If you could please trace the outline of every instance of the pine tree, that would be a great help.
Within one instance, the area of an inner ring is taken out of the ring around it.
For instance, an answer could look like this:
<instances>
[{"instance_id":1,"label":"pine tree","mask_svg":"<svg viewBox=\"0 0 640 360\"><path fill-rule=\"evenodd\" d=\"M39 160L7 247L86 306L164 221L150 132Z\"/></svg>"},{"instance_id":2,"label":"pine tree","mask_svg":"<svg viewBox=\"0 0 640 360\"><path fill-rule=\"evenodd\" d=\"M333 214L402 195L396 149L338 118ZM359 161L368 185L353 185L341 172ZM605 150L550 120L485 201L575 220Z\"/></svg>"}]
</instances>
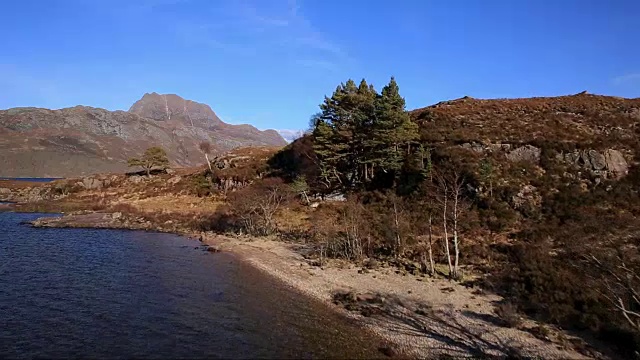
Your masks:
<instances>
[{"instance_id":1,"label":"pine tree","mask_svg":"<svg viewBox=\"0 0 640 360\"><path fill-rule=\"evenodd\" d=\"M337 172L336 165L336 161L332 144L333 140L333 130L329 124L319 116L317 116L312 134L314 138L313 149L319 161L320 180L327 188L331 188L332 183L337 180L336 176Z\"/></svg>"},{"instance_id":2,"label":"pine tree","mask_svg":"<svg viewBox=\"0 0 640 360\"><path fill-rule=\"evenodd\" d=\"M375 103L378 95L373 86L374 85L368 85L365 79L362 79L358 88L357 94L358 108L355 134L357 150L358 169L359 181L364 182L369 181L372 175L376 160L374 156L374 144L370 141L372 133L374 129L375 119Z\"/></svg>"},{"instance_id":3,"label":"pine tree","mask_svg":"<svg viewBox=\"0 0 640 360\"><path fill-rule=\"evenodd\" d=\"M399 88L393 76L388 84L384 87L381 94L378 98L376 109L376 122L372 142L377 144L375 151L376 153L375 157L380 160L380 166L385 172L390 171L396 173L401 169L405 157L411 153L411 146L418 140L418 130L417 126L410 118L408 114L405 110L405 100L399 95Z\"/></svg>"},{"instance_id":4,"label":"pine tree","mask_svg":"<svg viewBox=\"0 0 640 360\"><path fill-rule=\"evenodd\" d=\"M329 187L338 184L348 188L360 185L372 179L377 171L391 172L393 179L397 178L412 153L412 149L418 138L417 126L412 122L405 110L405 100L399 95L399 88L393 76L380 95L363 79L357 87L353 79L339 85L330 97L326 97L320 107L321 111L313 121L314 148L320 163L322 181ZM414 152L419 149L415 147Z\"/></svg>"},{"instance_id":5,"label":"pine tree","mask_svg":"<svg viewBox=\"0 0 640 360\"><path fill-rule=\"evenodd\" d=\"M321 113L314 131L316 138L316 151L321 161L325 178L329 178L331 182L335 180L344 186L351 187L360 183L366 176L365 166L366 160L365 140L370 135L372 118L375 114L374 107L376 95L372 87L367 84L365 80L361 81L360 86L356 86L354 80L349 80L344 84L338 86L331 97L325 97L324 103L320 105Z\"/></svg>"}]
</instances>

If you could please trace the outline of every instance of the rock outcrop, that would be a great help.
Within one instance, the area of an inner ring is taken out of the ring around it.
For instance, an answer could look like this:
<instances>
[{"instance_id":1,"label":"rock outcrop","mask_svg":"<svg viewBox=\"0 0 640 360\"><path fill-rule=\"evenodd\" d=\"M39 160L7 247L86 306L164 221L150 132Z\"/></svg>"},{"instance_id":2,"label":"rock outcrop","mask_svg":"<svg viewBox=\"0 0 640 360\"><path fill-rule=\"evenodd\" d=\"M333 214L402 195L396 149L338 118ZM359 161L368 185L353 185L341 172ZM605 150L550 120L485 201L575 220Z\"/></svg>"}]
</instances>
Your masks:
<instances>
[{"instance_id":1,"label":"rock outcrop","mask_svg":"<svg viewBox=\"0 0 640 360\"><path fill-rule=\"evenodd\" d=\"M571 167L588 171L591 174L608 178L618 179L628 174L629 168L629 164L621 151L613 149L607 149L603 151L592 149L586 150L577 150L569 152L559 153L556 156L556 160L566 164ZM539 164L542 151L538 147L531 145L527 145L515 147L510 144L501 143L484 145L476 142L472 143L465 143L459 146L465 149L473 151L480 154L497 153L503 153L507 160L514 162L519 162L523 161L535 164Z\"/></svg>"},{"instance_id":2,"label":"rock outcrop","mask_svg":"<svg viewBox=\"0 0 640 360\"><path fill-rule=\"evenodd\" d=\"M506 156L508 160L515 162L524 161L535 163L537 163L540 161L541 149L537 147L530 145L524 145L526 146L519 147L511 151L507 152Z\"/></svg>"},{"instance_id":3,"label":"rock outcrop","mask_svg":"<svg viewBox=\"0 0 640 360\"><path fill-rule=\"evenodd\" d=\"M605 151L604 158L606 168L618 177L623 176L627 174L629 170L629 166L626 160L623 155L619 151L610 149Z\"/></svg>"},{"instance_id":4,"label":"rock outcrop","mask_svg":"<svg viewBox=\"0 0 640 360\"><path fill-rule=\"evenodd\" d=\"M557 159L563 161L568 164L594 173L604 175L608 178L620 178L626 175L629 169L629 165L622 153L620 151L612 149L608 149L603 152L592 150L575 150L575 151L557 155Z\"/></svg>"}]
</instances>

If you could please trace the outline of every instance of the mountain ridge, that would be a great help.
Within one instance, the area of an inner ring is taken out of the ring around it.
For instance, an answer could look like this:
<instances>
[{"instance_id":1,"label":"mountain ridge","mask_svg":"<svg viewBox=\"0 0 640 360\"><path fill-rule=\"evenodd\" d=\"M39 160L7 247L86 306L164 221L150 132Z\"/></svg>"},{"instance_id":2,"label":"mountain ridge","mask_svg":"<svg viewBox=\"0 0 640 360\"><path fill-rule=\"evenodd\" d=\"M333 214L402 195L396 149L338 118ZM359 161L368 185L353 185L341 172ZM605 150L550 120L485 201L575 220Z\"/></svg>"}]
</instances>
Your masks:
<instances>
[{"instance_id":1,"label":"mountain ridge","mask_svg":"<svg viewBox=\"0 0 640 360\"><path fill-rule=\"evenodd\" d=\"M0 110L0 164L3 176L12 177L28 176L62 177L84 175L100 172L121 172L127 170L126 159L137 156L147 147L160 146L166 149L173 166L190 166L202 163L202 155L198 149L198 144L203 141L211 142L215 152L222 152L244 146L284 146L287 142L274 130L261 131L251 125L232 125L223 122L208 105L184 99L174 94L147 93L132 105L129 111L117 110L113 111L84 105L79 105L55 110L35 107L20 107Z\"/></svg>"}]
</instances>

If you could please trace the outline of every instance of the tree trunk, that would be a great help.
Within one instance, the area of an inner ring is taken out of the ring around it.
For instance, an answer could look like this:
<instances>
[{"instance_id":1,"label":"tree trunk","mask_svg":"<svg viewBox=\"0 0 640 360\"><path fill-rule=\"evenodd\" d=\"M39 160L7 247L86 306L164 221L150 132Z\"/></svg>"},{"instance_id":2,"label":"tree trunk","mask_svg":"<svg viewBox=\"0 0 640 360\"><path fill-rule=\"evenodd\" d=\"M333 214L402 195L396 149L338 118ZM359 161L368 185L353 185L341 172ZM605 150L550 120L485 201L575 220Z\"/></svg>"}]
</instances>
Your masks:
<instances>
[{"instance_id":1,"label":"tree trunk","mask_svg":"<svg viewBox=\"0 0 640 360\"><path fill-rule=\"evenodd\" d=\"M399 224L397 206L395 198L393 202L394 218L395 231L396 251L396 258L397 256L402 254L400 254L401 250L401 240L399 228Z\"/></svg>"},{"instance_id":2,"label":"tree trunk","mask_svg":"<svg viewBox=\"0 0 640 360\"><path fill-rule=\"evenodd\" d=\"M453 222L454 252L455 252L454 257L454 270L453 274L456 279L458 277L459 257L459 250L458 227L457 228L458 221L458 210L459 192L459 188L456 183L455 187L454 196Z\"/></svg>"},{"instance_id":3,"label":"tree trunk","mask_svg":"<svg viewBox=\"0 0 640 360\"><path fill-rule=\"evenodd\" d=\"M430 271L432 276L435 275L435 263L433 258L432 243L432 233L432 216L433 215L429 214L428 225L429 223L428 246L428 252L430 264Z\"/></svg>"},{"instance_id":4,"label":"tree trunk","mask_svg":"<svg viewBox=\"0 0 640 360\"><path fill-rule=\"evenodd\" d=\"M150 176L151 167L147 167L145 168L147 176L150 177L151 175Z\"/></svg>"},{"instance_id":5,"label":"tree trunk","mask_svg":"<svg viewBox=\"0 0 640 360\"><path fill-rule=\"evenodd\" d=\"M448 193L446 184L444 184L444 188L443 190L444 194L443 215L443 221L444 239L445 251L447 259L449 270L449 276L451 277L453 274L453 268L451 259L450 254L448 234L447 220L447 209Z\"/></svg>"},{"instance_id":6,"label":"tree trunk","mask_svg":"<svg viewBox=\"0 0 640 360\"><path fill-rule=\"evenodd\" d=\"M212 167L207 153L205 153L205 158L208 166L211 173L212 175L213 173Z\"/></svg>"}]
</instances>

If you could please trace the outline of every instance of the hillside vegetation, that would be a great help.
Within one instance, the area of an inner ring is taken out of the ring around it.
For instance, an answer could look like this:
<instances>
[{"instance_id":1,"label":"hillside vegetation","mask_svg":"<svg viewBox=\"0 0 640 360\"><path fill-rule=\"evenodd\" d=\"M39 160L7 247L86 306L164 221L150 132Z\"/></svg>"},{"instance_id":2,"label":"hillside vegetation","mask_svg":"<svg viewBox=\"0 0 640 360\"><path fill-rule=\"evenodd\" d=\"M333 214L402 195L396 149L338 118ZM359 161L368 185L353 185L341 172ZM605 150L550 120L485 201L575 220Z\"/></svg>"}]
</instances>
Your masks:
<instances>
[{"instance_id":1,"label":"hillside vegetation","mask_svg":"<svg viewBox=\"0 0 640 360\"><path fill-rule=\"evenodd\" d=\"M619 354L632 357L638 355L640 324L640 219L640 168L638 164L640 125L640 99L626 99L586 94L549 98L481 100L466 97L406 113L394 79L379 94L364 81L358 87L351 81L339 86L332 96L325 99L308 135L288 146L270 161L276 175L293 184L306 183L306 193L331 198L346 193L346 202L323 202L309 214L304 240L316 243L318 257L339 257L361 262L379 259L413 270L464 281L472 280L508 297L510 310L525 313L540 320L592 335L617 347ZM257 192L265 193L264 185L254 185ZM243 198L253 196L250 187Z\"/></svg>"}]
</instances>

